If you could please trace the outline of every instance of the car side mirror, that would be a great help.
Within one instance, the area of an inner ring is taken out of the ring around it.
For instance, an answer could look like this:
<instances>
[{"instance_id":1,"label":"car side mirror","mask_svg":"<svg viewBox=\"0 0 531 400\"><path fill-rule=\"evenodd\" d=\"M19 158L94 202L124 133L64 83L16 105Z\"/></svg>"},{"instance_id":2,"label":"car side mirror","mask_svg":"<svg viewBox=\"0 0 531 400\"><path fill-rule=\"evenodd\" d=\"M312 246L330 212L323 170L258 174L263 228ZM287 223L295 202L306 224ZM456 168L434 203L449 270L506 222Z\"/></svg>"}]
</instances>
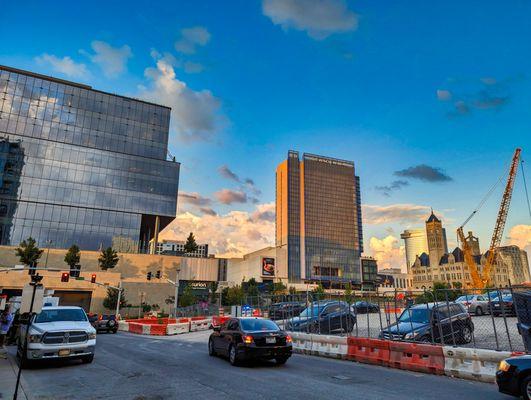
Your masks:
<instances>
[{"instance_id":1,"label":"car side mirror","mask_svg":"<svg viewBox=\"0 0 531 400\"><path fill-rule=\"evenodd\" d=\"M221 326L213 326L213 331L218 332L222 331L221 330Z\"/></svg>"}]
</instances>

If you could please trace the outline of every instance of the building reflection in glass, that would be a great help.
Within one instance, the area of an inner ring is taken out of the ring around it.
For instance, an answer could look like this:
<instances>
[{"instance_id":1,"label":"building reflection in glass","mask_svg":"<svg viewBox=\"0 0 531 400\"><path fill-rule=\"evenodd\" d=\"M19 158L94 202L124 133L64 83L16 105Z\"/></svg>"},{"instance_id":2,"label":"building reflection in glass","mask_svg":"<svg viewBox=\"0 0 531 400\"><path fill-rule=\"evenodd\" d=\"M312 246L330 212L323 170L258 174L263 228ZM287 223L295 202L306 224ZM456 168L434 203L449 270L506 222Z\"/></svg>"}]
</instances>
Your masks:
<instances>
[{"instance_id":1,"label":"building reflection in glass","mask_svg":"<svg viewBox=\"0 0 531 400\"><path fill-rule=\"evenodd\" d=\"M179 163L167 160L170 108L94 90L87 86L0 66L0 136L5 138L0 144L1 162L4 166L0 196L0 204L6 215L1 217L0 245L17 245L30 235L42 246L51 241L54 247L65 248L74 243L87 250L96 250L113 244L123 251L145 251L150 238L155 235L155 218L159 216L159 230L163 229L175 216L179 175Z\"/></svg>"}]
</instances>

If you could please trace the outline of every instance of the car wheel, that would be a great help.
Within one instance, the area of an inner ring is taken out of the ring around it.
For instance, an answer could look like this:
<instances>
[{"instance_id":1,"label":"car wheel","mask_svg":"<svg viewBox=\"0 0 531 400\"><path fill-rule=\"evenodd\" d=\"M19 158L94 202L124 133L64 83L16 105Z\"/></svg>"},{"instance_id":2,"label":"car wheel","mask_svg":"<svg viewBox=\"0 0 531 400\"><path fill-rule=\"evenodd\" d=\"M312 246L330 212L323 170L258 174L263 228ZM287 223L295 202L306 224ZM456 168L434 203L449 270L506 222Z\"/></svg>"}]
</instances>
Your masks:
<instances>
[{"instance_id":1,"label":"car wheel","mask_svg":"<svg viewBox=\"0 0 531 400\"><path fill-rule=\"evenodd\" d=\"M216 356L216 353L214 348L213 341L211 338L208 343L208 352L210 356Z\"/></svg>"},{"instance_id":2,"label":"car wheel","mask_svg":"<svg viewBox=\"0 0 531 400\"><path fill-rule=\"evenodd\" d=\"M520 388L521 393L524 399L525 400L531 400L531 375L527 376L522 380Z\"/></svg>"},{"instance_id":3,"label":"car wheel","mask_svg":"<svg viewBox=\"0 0 531 400\"><path fill-rule=\"evenodd\" d=\"M87 364L93 363L92 362L94 358L94 354L90 354L92 355L89 355L81 357L81 359L82 363Z\"/></svg>"},{"instance_id":4,"label":"car wheel","mask_svg":"<svg viewBox=\"0 0 531 400\"><path fill-rule=\"evenodd\" d=\"M477 307L476 307L475 311L475 315L477 316L481 316L485 313L483 313L483 309L479 306Z\"/></svg>"},{"instance_id":5,"label":"car wheel","mask_svg":"<svg viewBox=\"0 0 531 400\"><path fill-rule=\"evenodd\" d=\"M229 352L229 361L231 365L236 366L237 366L239 361L237 356L236 349L233 345L230 345Z\"/></svg>"},{"instance_id":6,"label":"car wheel","mask_svg":"<svg viewBox=\"0 0 531 400\"><path fill-rule=\"evenodd\" d=\"M427 335L423 336L418 340L422 343L428 343L426 344L430 343L431 344L432 342L431 337Z\"/></svg>"},{"instance_id":7,"label":"car wheel","mask_svg":"<svg viewBox=\"0 0 531 400\"><path fill-rule=\"evenodd\" d=\"M113 332L111 333L116 334L117 333L117 329L115 329L111 331Z\"/></svg>"},{"instance_id":8,"label":"car wheel","mask_svg":"<svg viewBox=\"0 0 531 400\"><path fill-rule=\"evenodd\" d=\"M290 358L288 357L278 357L280 358L276 358L275 361L277 365L284 365L287 361Z\"/></svg>"},{"instance_id":9,"label":"car wheel","mask_svg":"<svg viewBox=\"0 0 531 400\"><path fill-rule=\"evenodd\" d=\"M466 325L461 328L460 335L461 342L466 344L471 342L472 340L472 333L471 328L467 325Z\"/></svg>"},{"instance_id":10,"label":"car wheel","mask_svg":"<svg viewBox=\"0 0 531 400\"><path fill-rule=\"evenodd\" d=\"M312 333L318 333L318 325L316 324L311 324L309 327L309 332Z\"/></svg>"}]
</instances>

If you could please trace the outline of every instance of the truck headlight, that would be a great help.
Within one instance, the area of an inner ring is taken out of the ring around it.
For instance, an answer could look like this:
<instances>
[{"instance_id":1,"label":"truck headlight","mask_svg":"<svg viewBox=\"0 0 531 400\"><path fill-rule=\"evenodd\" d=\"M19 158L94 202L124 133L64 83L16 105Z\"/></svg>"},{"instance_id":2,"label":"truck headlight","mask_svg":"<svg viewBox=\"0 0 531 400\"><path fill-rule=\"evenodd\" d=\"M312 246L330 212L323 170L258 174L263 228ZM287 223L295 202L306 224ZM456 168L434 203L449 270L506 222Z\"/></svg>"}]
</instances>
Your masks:
<instances>
[{"instance_id":1,"label":"truck headlight","mask_svg":"<svg viewBox=\"0 0 531 400\"><path fill-rule=\"evenodd\" d=\"M41 342L43 334L31 334L29 335L28 336L28 343L37 343Z\"/></svg>"},{"instance_id":2,"label":"truck headlight","mask_svg":"<svg viewBox=\"0 0 531 400\"><path fill-rule=\"evenodd\" d=\"M96 332L89 332L88 334L88 338L89 340L96 339Z\"/></svg>"}]
</instances>

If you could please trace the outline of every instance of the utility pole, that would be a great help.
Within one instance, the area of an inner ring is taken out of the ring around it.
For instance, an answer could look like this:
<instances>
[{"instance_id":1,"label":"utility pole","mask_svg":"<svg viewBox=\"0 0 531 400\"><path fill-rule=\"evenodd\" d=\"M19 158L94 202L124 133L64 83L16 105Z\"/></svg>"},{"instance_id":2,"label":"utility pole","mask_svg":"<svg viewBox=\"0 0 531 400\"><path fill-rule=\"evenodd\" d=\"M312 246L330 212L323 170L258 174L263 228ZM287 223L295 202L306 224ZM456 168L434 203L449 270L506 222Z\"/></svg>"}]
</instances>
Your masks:
<instances>
[{"instance_id":1,"label":"utility pole","mask_svg":"<svg viewBox=\"0 0 531 400\"><path fill-rule=\"evenodd\" d=\"M175 309L175 317L177 318L178 299L179 291L179 276L180 268L177 268L176 271L175 291L175 305L174 303Z\"/></svg>"},{"instance_id":2,"label":"utility pole","mask_svg":"<svg viewBox=\"0 0 531 400\"><path fill-rule=\"evenodd\" d=\"M48 259L50 247L53 242L51 241L53 240L47 240L46 242L48 246L47 248L47 252L45 260L45 267L44 267L46 270L47 266Z\"/></svg>"},{"instance_id":3,"label":"utility pole","mask_svg":"<svg viewBox=\"0 0 531 400\"><path fill-rule=\"evenodd\" d=\"M118 287L118 294L117 303L116 307L115 318L118 318L119 311L121 298L122 290L122 283L120 279Z\"/></svg>"},{"instance_id":4,"label":"utility pole","mask_svg":"<svg viewBox=\"0 0 531 400\"><path fill-rule=\"evenodd\" d=\"M24 337L23 349L23 353L21 357L17 378L15 387L15 391L13 395L13 400L17 400L18 396L18 391L20 383L21 374L22 366L23 359L27 356L28 335L30 328L32 318L34 302L37 288L42 286L41 281L44 277L37 273L31 276L31 280L30 284L33 288L32 296L30 306L28 319L26 323L26 329Z\"/></svg>"}]
</instances>

